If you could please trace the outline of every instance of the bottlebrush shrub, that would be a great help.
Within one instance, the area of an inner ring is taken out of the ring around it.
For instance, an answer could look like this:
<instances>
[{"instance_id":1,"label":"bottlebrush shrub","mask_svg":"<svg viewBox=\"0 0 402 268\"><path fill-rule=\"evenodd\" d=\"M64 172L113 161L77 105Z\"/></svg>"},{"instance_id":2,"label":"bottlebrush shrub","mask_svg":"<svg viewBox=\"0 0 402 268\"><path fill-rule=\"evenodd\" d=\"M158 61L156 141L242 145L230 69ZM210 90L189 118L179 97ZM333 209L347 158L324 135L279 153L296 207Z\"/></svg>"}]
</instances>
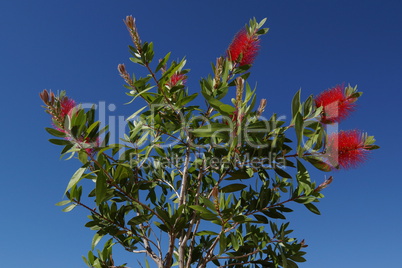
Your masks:
<instances>
[{"instance_id":1,"label":"bottlebrush shrub","mask_svg":"<svg viewBox=\"0 0 402 268\"><path fill-rule=\"evenodd\" d=\"M213 66L212 74L200 81L200 93L189 94L186 82L189 71L185 69L185 60L169 61L170 53L155 63L153 44L141 40L133 17L129 16L124 20L134 44L130 47L131 61L146 69L149 74L143 78L130 75L123 64L118 65L118 71L126 83L127 94L133 99L143 99L145 106L127 118L129 129L123 142L116 144L109 143L110 132L106 128L100 129L100 122L95 119L95 108L84 110L62 92L58 95L46 90L39 94L54 124L47 131L57 138L49 139L52 143L63 146L62 155L78 156L82 164L69 180L65 193L66 200L59 202L66 212L78 206L87 210L90 215L86 226L95 231L91 250L84 259L89 267L117 267L112 257L112 247L118 245L130 252L144 255L144 266L149 267L148 260L153 261L157 267L289 267L298 267L296 263L305 261L305 241L291 237L292 229L285 215L291 212L290 204L299 203L314 213L320 213L315 204L323 197L321 191L331 183L332 176L316 184L307 169L315 168L327 172L340 168L352 168L365 161L370 150L378 148L373 137L356 130L326 134L326 124L338 122L351 112L355 101L361 96L356 87L336 87L316 97L310 96L302 103L300 90L296 93L291 102L291 121L287 123L279 119L274 112L270 118L264 117L267 101L263 98L256 108L257 96L247 82L250 68L259 46L259 38L269 30L262 27L265 21L257 22L254 18L235 37L224 56L218 58ZM102 237L109 237L102 249L93 253ZM231 103L224 101L228 95L233 97ZM87 197L82 196L84 191L89 193ZM194 104L196 98L203 100ZM205 106L196 105L205 101ZM94 182L83 184L83 180Z\"/></svg>"}]
</instances>

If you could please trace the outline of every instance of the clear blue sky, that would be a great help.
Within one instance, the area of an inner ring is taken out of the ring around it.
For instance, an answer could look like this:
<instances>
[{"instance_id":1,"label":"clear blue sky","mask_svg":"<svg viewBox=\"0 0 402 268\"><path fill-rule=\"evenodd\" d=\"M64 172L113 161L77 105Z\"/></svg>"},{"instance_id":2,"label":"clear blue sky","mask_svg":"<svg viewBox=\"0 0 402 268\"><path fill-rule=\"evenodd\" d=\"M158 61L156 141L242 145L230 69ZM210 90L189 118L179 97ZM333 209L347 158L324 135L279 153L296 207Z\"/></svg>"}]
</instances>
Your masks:
<instances>
[{"instance_id":1,"label":"clear blue sky","mask_svg":"<svg viewBox=\"0 0 402 268\"><path fill-rule=\"evenodd\" d=\"M41 0L31 1L12 0L0 2L0 86L3 102L1 106L2 138L1 170L0 267L59 268L86 267L81 258L89 249L93 233L83 226L86 221L85 211L77 209L70 213L64 213L54 204L62 200L62 194L71 175L78 168L79 162L58 160L60 148L47 142L49 136L43 128L49 126L49 118L42 110L38 94L42 89L67 90L69 95L80 102L106 101L115 104L117 108L111 116L128 115L137 107L123 105L127 100L116 66L125 62L129 70L135 72L137 67L129 64L127 45L131 43L122 20L131 13L136 19L142 39L154 42L158 57L172 50L173 58L187 57L191 75L188 81L191 93L199 90L198 79L210 73L210 63L223 54L232 37L251 17L268 18L267 25L272 30L263 38L261 51L253 67L251 82L258 81L258 97L268 99L267 113L289 114L291 97L300 87L304 98L340 83L357 84L364 93L353 116L340 124L342 129L361 129L376 137L381 149L373 152L365 165L347 172L333 172L335 182L323 192L326 196L318 206L322 212L321 217L310 213L301 206L290 218L298 238L305 238L308 246L307 262L299 266L303 268L399 267L400 263L402 232L402 178L400 170L402 158L400 154L402 83L402 2L395 0L378 1L368 0L345 1L299 0L229 1L215 0L127 1L63 0L59 1ZM136 257L117 253L117 262L128 262L130 267L137 267ZM321 181L326 174L318 173L317 181Z\"/></svg>"}]
</instances>

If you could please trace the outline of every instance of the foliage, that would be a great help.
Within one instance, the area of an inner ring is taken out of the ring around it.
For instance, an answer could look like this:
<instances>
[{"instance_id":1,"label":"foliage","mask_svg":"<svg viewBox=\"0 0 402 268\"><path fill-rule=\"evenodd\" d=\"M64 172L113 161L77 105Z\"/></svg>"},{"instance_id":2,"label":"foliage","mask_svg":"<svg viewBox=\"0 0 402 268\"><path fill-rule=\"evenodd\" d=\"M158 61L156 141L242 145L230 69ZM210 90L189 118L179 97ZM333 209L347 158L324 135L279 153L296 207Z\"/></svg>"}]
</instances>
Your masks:
<instances>
[{"instance_id":1,"label":"foliage","mask_svg":"<svg viewBox=\"0 0 402 268\"><path fill-rule=\"evenodd\" d=\"M378 148L373 137L364 134L347 142L341 151L348 156L340 156L332 137L329 154L326 145L327 140L326 125L340 120L330 120L327 105L335 105L324 96L320 96L320 104L311 95L302 103L300 90L296 93L291 103L292 120L287 124L274 113L269 119L263 116L266 100L262 99L257 107L256 89L252 89L247 82L251 65L258 49L260 36L269 32L263 26L265 20L258 22L254 19L236 35L229 48L226 56L218 58L212 69L212 74L200 81L201 93L190 94L185 84L189 70L185 69L186 60L170 61L170 53L158 61L154 61L154 46L152 42L142 42L133 18L129 15L125 21L134 45L129 47L132 61L149 71L145 77L130 75L122 63L117 67L126 84L127 94L133 100L140 98L147 104L127 118L129 131L121 143L109 144L110 132L95 119L95 108L84 110L62 92L57 95L44 89L40 95L53 121L53 128L47 128L48 133L56 137L49 142L63 146L62 154L78 158L83 165L72 175L65 192L66 200L58 203L66 213L79 205L90 213L86 227L96 231L92 243L92 249L84 260L89 267L127 267L123 265L115 266L111 251L115 244L130 252L147 255L143 265L149 267L149 258L159 267L297 267L297 262L305 262L304 241L291 237L290 223L286 221L286 214L291 212L290 203L299 203L315 214L321 214L315 204L323 197L321 191L331 183L332 176L318 185L311 178L306 165L327 172L340 167L336 159L342 159L342 167L355 166L369 150ZM339 99L342 103L355 101L361 96L356 87L347 86ZM103 249L93 253L103 236L109 237ZM201 98L206 102L205 108L193 103ZM346 161L358 161L347 165ZM87 198L83 194L84 190L88 192ZM84 179L94 183L84 183Z\"/></svg>"}]
</instances>

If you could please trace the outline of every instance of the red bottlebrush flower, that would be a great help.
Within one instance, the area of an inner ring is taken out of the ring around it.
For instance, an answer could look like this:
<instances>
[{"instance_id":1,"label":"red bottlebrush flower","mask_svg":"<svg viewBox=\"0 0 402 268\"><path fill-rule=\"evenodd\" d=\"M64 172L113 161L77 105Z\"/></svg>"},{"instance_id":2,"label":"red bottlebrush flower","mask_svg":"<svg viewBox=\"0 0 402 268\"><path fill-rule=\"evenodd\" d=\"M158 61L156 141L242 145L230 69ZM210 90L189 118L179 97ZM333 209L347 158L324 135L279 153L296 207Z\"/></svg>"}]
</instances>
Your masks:
<instances>
[{"instance_id":1,"label":"red bottlebrush flower","mask_svg":"<svg viewBox=\"0 0 402 268\"><path fill-rule=\"evenodd\" d=\"M71 99L67 98L69 97L64 97L60 102L61 111L60 113L60 117L63 118L70 113L70 112L76 105L75 101Z\"/></svg>"},{"instance_id":2,"label":"red bottlebrush flower","mask_svg":"<svg viewBox=\"0 0 402 268\"><path fill-rule=\"evenodd\" d=\"M81 148L83 148L86 152L88 155L92 155L95 151L95 147L96 148L100 146L100 140L98 136L95 140L91 140L88 138L79 138L78 141L79 145L80 143Z\"/></svg>"},{"instance_id":3,"label":"red bottlebrush flower","mask_svg":"<svg viewBox=\"0 0 402 268\"><path fill-rule=\"evenodd\" d=\"M317 107L323 107L323 112L321 122L325 124L330 124L334 123L339 122L347 117L354 109L355 105L354 103L355 99L345 96L344 90L343 86L337 85L339 86L327 90L318 95L315 99L315 103Z\"/></svg>"},{"instance_id":4,"label":"red bottlebrush flower","mask_svg":"<svg viewBox=\"0 0 402 268\"><path fill-rule=\"evenodd\" d=\"M335 133L328 136L326 154L328 160L330 165L334 167L347 169L355 167L362 163L367 159L368 151L365 147L364 140L362 135L359 131L355 130L351 130L349 131L340 131L339 133Z\"/></svg>"},{"instance_id":5,"label":"red bottlebrush flower","mask_svg":"<svg viewBox=\"0 0 402 268\"><path fill-rule=\"evenodd\" d=\"M240 66L244 65L248 65L253 63L258 52L260 40L256 34L249 35L245 29L243 29L236 34L234 38L227 51L227 55L231 61L239 62ZM240 62L239 57L241 57Z\"/></svg>"},{"instance_id":6,"label":"red bottlebrush flower","mask_svg":"<svg viewBox=\"0 0 402 268\"><path fill-rule=\"evenodd\" d=\"M168 84L171 87L181 84L185 84L186 80L186 75L182 74L179 74L177 73L172 75Z\"/></svg>"}]
</instances>

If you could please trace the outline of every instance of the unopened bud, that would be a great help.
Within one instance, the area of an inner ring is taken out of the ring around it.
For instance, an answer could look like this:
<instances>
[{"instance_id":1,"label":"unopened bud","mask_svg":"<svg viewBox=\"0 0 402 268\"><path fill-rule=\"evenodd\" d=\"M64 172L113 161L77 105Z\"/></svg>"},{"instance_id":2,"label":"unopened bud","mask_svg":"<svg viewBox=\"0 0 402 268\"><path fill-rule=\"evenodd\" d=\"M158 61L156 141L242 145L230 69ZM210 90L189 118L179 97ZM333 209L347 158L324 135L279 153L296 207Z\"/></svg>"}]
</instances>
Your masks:
<instances>
[{"instance_id":1,"label":"unopened bud","mask_svg":"<svg viewBox=\"0 0 402 268\"><path fill-rule=\"evenodd\" d=\"M211 194L215 200L218 198L218 187L215 186L212 190Z\"/></svg>"},{"instance_id":2,"label":"unopened bud","mask_svg":"<svg viewBox=\"0 0 402 268\"><path fill-rule=\"evenodd\" d=\"M331 176L322 183L314 190L317 192L319 192L325 188L329 186L329 184L331 184L333 180L333 177Z\"/></svg>"},{"instance_id":3,"label":"unopened bud","mask_svg":"<svg viewBox=\"0 0 402 268\"><path fill-rule=\"evenodd\" d=\"M240 77L239 77L235 80L236 84L236 106L238 107L240 104L242 100L244 84L244 79Z\"/></svg>"},{"instance_id":4,"label":"unopened bud","mask_svg":"<svg viewBox=\"0 0 402 268\"><path fill-rule=\"evenodd\" d=\"M127 28L132 29L134 26L134 17L133 19L132 15L128 15L130 16L126 16L126 20L124 21L127 27Z\"/></svg>"},{"instance_id":5,"label":"unopened bud","mask_svg":"<svg viewBox=\"0 0 402 268\"><path fill-rule=\"evenodd\" d=\"M55 96L53 92L50 92L50 105L53 105L55 100Z\"/></svg>"},{"instance_id":6,"label":"unopened bud","mask_svg":"<svg viewBox=\"0 0 402 268\"><path fill-rule=\"evenodd\" d=\"M125 25L126 25L129 32L131 36L132 40L136 47L140 52L141 48L141 41L138 33L137 28L135 24L135 20L131 15L126 17L126 20L124 20Z\"/></svg>"},{"instance_id":7,"label":"unopened bud","mask_svg":"<svg viewBox=\"0 0 402 268\"><path fill-rule=\"evenodd\" d=\"M126 73L125 65L123 64L118 64L118 70L121 75L127 74Z\"/></svg>"},{"instance_id":8,"label":"unopened bud","mask_svg":"<svg viewBox=\"0 0 402 268\"><path fill-rule=\"evenodd\" d=\"M39 94L40 96L40 97L45 104L48 104L49 102L49 96L47 91L46 89L44 90Z\"/></svg>"},{"instance_id":9,"label":"unopened bud","mask_svg":"<svg viewBox=\"0 0 402 268\"><path fill-rule=\"evenodd\" d=\"M121 76L126 82L127 84L131 85L132 83L131 77L130 76L127 72L124 64L118 64L118 70Z\"/></svg>"},{"instance_id":10,"label":"unopened bud","mask_svg":"<svg viewBox=\"0 0 402 268\"><path fill-rule=\"evenodd\" d=\"M257 110L257 116L261 116L265 109L267 102L267 100L265 99L261 99L259 106Z\"/></svg>"},{"instance_id":11,"label":"unopened bud","mask_svg":"<svg viewBox=\"0 0 402 268\"><path fill-rule=\"evenodd\" d=\"M215 73L214 82L214 87L217 88L220 86L220 81L223 69L223 57L219 57L221 58L217 58L216 63L215 70L214 75Z\"/></svg>"}]
</instances>

